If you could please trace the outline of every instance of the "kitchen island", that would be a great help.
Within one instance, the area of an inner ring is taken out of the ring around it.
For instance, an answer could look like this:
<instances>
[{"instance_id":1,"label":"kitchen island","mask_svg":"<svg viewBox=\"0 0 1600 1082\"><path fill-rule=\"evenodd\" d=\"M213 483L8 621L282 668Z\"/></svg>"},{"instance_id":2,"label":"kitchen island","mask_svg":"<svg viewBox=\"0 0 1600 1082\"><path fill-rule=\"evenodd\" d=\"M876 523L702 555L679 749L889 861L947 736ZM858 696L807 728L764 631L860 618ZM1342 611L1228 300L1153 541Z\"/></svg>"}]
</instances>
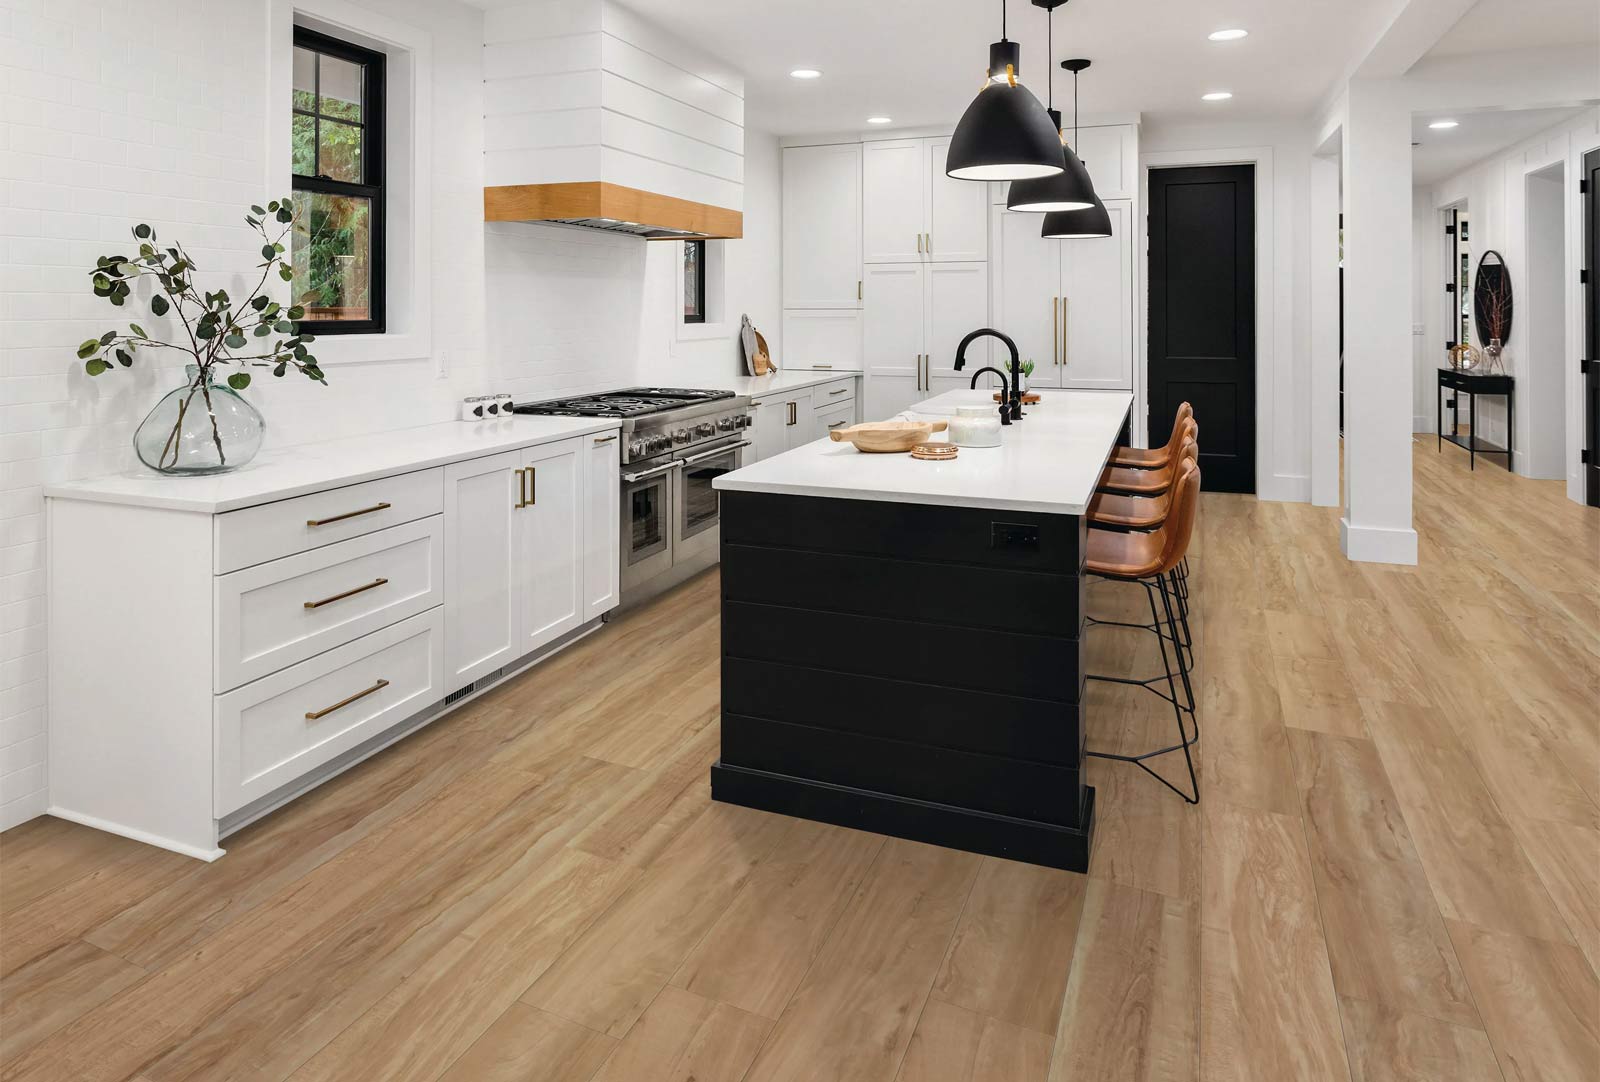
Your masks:
<instances>
[{"instance_id":1,"label":"kitchen island","mask_svg":"<svg viewBox=\"0 0 1600 1082\"><path fill-rule=\"evenodd\" d=\"M1127 416L1132 397L1124 393L1056 392L1008 428L998 448L963 448L954 461L924 462L905 455L866 455L845 444L816 441L716 479L722 500L722 752L711 773L714 799L1052 867L1086 870L1093 828L1094 794L1082 781L1085 671L1083 666L1085 511ZM912 407L919 417L950 417L958 406L990 402L991 391L951 391Z\"/></svg>"}]
</instances>

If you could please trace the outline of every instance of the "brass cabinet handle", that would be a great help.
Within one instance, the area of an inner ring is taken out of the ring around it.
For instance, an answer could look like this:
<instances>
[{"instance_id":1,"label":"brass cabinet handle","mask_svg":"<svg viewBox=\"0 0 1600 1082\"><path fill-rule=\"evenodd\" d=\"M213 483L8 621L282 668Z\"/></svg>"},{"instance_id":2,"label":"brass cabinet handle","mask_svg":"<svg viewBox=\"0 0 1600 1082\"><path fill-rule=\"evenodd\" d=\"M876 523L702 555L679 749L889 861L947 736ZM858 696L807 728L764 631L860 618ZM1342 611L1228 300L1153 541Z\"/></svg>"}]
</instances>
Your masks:
<instances>
[{"instance_id":1,"label":"brass cabinet handle","mask_svg":"<svg viewBox=\"0 0 1600 1082\"><path fill-rule=\"evenodd\" d=\"M603 437L596 438L592 441L594 445L603 445L615 441L617 438L616 434Z\"/></svg>"},{"instance_id":2,"label":"brass cabinet handle","mask_svg":"<svg viewBox=\"0 0 1600 1082\"><path fill-rule=\"evenodd\" d=\"M831 370L834 366L831 364L814 364L813 367L820 370Z\"/></svg>"},{"instance_id":3,"label":"brass cabinet handle","mask_svg":"<svg viewBox=\"0 0 1600 1082\"><path fill-rule=\"evenodd\" d=\"M390 682L385 679L378 679L375 684L368 688L353 694L344 699L321 710L305 713L305 719L309 721L317 720L380 690L388 686Z\"/></svg>"},{"instance_id":4,"label":"brass cabinet handle","mask_svg":"<svg viewBox=\"0 0 1600 1082\"><path fill-rule=\"evenodd\" d=\"M390 581L386 578L380 577L370 583L350 589L320 600L304 602L304 608L308 610L316 609L326 605L364 592L386 584Z\"/></svg>"},{"instance_id":5,"label":"brass cabinet handle","mask_svg":"<svg viewBox=\"0 0 1600 1082\"><path fill-rule=\"evenodd\" d=\"M830 429L836 428L845 425L850 422L843 420L828 425L827 428Z\"/></svg>"},{"instance_id":6,"label":"brass cabinet handle","mask_svg":"<svg viewBox=\"0 0 1600 1082\"><path fill-rule=\"evenodd\" d=\"M536 468L531 466L526 468L527 489L526 506L536 506Z\"/></svg>"},{"instance_id":7,"label":"brass cabinet handle","mask_svg":"<svg viewBox=\"0 0 1600 1082\"><path fill-rule=\"evenodd\" d=\"M858 301L863 300L863 285L862 280L858 280Z\"/></svg>"},{"instance_id":8,"label":"brass cabinet handle","mask_svg":"<svg viewBox=\"0 0 1600 1082\"><path fill-rule=\"evenodd\" d=\"M1068 335L1068 300L1064 295L1061 299L1061 322L1060 335L1061 365L1066 366L1069 360L1067 347Z\"/></svg>"},{"instance_id":9,"label":"brass cabinet handle","mask_svg":"<svg viewBox=\"0 0 1600 1082\"><path fill-rule=\"evenodd\" d=\"M847 388L841 388L828 392L830 396L836 396L840 394L848 393L849 389Z\"/></svg>"},{"instance_id":10,"label":"brass cabinet handle","mask_svg":"<svg viewBox=\"0 0 1600 1082\"><path fill-rule=\"evenodd\" d=\"M1059 354L1058 349L1060 337L1059 330L1059 298L1051 298L1052 316L1052 365L1059 365Z\"/></svg>"},{"instance_id":11,"label":"brass cabinet handle","mask_svg":"<svg viewBox=\"0 0 1600 1082\"><path fill-rule=\"evenodd\" d=\"M518 500L514 505L514 509L520 509L526 507L528 502L527 497L527 483L526 472L523 468L518 468L514 471L518 479Z\"/></svg>"},{"instance_id":12,"label":"brass cabinet handle","mask_svg":"<svg viewBox=\"0 0 1600 1082\"><path fill-rule=\"evenodd\" d=\"M321 519L307 520L306 525L310 528L334 523L360 516L388 509L393 505L387 502L381 502L373 506Z\"/></svg>"},{"instance_id":13,"label":"brass cabinet handle","mask_svg":"<svg viewBox=\"0 0 1600 1082\"><path fill-rule=\"evenodd\" d=\"M922 235L919 231L917 235L917 250L918 254L923 254L923 248Z\"/></svg>"},{"instance_id":14,"label":"brass cabinet handle","mask_svg":"<svg viewBox=\"0 0 1600 1082\"><path fill-rule=\"evenodd\" d=\"M926 253L930 255L932 254L931 232L925 233L926 241Z\"/></svg>"}]
</instances>

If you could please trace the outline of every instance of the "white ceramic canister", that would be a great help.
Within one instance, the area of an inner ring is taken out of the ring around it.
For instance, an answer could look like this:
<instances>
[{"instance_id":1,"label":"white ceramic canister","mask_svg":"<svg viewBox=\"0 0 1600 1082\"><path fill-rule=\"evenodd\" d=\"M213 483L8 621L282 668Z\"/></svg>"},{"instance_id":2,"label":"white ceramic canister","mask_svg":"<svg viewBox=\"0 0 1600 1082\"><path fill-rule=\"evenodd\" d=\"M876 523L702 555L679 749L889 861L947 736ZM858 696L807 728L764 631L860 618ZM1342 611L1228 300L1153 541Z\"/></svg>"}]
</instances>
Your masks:
<instances>
[{"instance_id":1,"label":"white ceramic canister","mask_svg":"<svg viewBox=\"0 0 1600 1082\"><path fill-rule=\"evenodd\" d=\"M962 447L992 447L1001 445L1001 423L997 406L957 406L955 416L948 421L948 437L952 443Z\"/></svg>"}]
</instances>

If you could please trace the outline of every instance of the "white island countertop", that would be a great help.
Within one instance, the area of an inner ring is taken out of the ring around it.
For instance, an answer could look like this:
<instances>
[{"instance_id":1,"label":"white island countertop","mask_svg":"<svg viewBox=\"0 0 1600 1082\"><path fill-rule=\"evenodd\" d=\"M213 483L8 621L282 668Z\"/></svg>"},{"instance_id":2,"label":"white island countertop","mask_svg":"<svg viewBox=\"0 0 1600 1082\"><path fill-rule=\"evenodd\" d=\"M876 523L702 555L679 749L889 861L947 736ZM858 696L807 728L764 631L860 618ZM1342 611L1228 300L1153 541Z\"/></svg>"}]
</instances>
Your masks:
<instances>
[{"instance_id":1,"label":"white island countertop","mask_svg":"<svg viewBox=\"0 0 1600 1082\"><path fill-rule=\"evenodd\" d=\"M962 447L953 461L937 462L913 459L909 454L865 454L846 443L818 440L716 478L714 487L723 490L1077 515L1084 513L1119 435L1132 400L1130 393L1055 391L1045 395L1042 403L1024 407L1025 418L1002 429L1002 445L989 448ZM993 404L993 390L952 390L911 407L910 414L933 419L953 416L956 406ZM947 435L938 432L929 439L942 441Z\"/></svg>"},{"instance_id":2,"label":"white island countertop","mask_svg":"<svg viewBox=\"0 0 1600 1082\"><path fill-rule=\"evenodd\" d=\"M138 463L121 473L44 486L45 496L215 514L317 491L583 435L618 430L616 419L517 416L481 422L447 422L334 440L269 448L237 471L201 476L165 476Z\"/></svg>"},{"instance_id":3,"label":"white island countertop","mask_svg":"<svg viewBox=\"0 0 1600 1082\"><path fill-rule=\"evenodd\" d=\"M738 376L715 381L717 387L733 390L737 394L750 396L754 398L807 388L839 379L860 377L862 373L857 370L827 370L787 369L769 373L763 376Z\"/></svg>"}]
</instances>

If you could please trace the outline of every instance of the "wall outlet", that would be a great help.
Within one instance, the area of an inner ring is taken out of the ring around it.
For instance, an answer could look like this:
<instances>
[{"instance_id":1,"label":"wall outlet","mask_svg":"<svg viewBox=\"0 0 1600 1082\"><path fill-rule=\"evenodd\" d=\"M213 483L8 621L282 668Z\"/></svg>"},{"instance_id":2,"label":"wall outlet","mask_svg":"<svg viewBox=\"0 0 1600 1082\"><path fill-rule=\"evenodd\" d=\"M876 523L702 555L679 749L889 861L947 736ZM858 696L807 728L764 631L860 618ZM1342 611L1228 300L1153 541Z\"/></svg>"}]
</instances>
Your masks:
<instances>
[{"instance_id":1,"label":"wall outlet","mask_svg":"<svg viewBox=\"0 0 1600 1082\"><path fill-rule=\"evenodd\" d=\"M441 349L435 352L435 378L439 380L444 380L448 378L448 351Z\"/></svg>"}]
</instances>

